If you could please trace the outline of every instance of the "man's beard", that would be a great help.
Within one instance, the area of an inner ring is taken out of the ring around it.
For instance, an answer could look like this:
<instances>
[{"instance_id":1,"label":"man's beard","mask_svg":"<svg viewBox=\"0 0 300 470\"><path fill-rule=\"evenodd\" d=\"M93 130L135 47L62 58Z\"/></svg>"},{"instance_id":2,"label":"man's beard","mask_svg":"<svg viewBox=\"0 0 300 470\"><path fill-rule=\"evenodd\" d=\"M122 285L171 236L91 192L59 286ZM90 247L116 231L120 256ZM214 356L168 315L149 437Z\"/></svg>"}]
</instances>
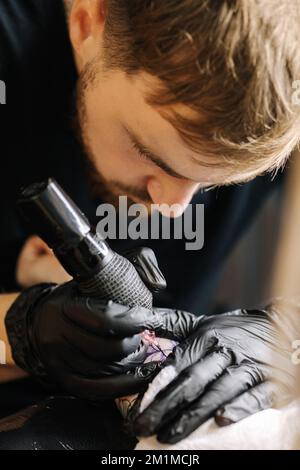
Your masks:
<instances>
[{"instance_id":1,"label":"man's beard","mask_svg":"<svg viewBox=\"0 0 300 470\"><path fill-rule=\"evenodd\" d=\"M96 159L91 148L87 134L87 126L86 93L97 81L99 75L98 64L98 59L87 64L84 70L79 76L76 93L76 109L74 119L74 126L77 137L87 159L87 170L88 184L93 195L98 198L113 205L118 208L120 196L127 196L128 207L137 202L149 205L152 201L146 189L141 189L113 180L108 180L102 176L95 164Z\"/></svg>"}]
</instances>

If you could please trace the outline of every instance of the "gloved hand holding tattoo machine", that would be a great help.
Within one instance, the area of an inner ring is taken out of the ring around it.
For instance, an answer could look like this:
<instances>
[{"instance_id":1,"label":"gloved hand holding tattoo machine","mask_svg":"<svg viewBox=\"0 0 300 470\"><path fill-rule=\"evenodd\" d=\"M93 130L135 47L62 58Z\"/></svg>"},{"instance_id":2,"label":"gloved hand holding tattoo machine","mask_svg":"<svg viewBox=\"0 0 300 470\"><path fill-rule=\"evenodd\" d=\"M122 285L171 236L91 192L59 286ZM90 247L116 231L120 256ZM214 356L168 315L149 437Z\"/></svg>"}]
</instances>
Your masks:
<instances>
[{"instance_id":1,"label":"gloved hand holding tattoo machine","mask_svg":"<svg viewBox=\"0 0 300 470\"><path fill-rule=\"evenodd\" d=\"M86 398L98 400L135 392L144 388L149 378L149 368L145 373L137 367L142 364L147 352L147 344L141 340L140 333L147 329L162 329L167 317L155 313L149 314L152 304L152 291L165 288L165 280L158 267L154 253L146 248L131 252L124 257L112 251L107 244L91 227L86 218L55 181L50 180L40 184L35 184L22 191L19 206L33 228L50 246L61 263L74 280L62 285L40 284L24 291L17 299L7 314L6 325L15 361L21 368L47 383L58 385L68 392Z\"/></svg>"}]
</instances>

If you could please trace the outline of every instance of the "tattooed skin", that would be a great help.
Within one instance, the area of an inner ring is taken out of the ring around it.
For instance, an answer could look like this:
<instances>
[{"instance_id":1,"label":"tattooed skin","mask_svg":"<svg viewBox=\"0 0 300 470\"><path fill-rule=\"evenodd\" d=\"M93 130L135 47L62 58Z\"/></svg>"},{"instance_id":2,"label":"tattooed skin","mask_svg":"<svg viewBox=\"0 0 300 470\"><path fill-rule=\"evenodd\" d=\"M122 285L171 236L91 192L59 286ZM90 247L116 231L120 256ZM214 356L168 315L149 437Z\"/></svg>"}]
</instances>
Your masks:
<instances>
[{"instance_id":1,"label":"tattooed skin","mask_svg":"<svg viewBox=\"0 0 300 470\"><path fill-rule=\"evenodd\" d=\"M170 340L162 338L157 338L153 332L145 331L142 335L144 341L148 342L148 346L147 357L144 363L155 362L163 362L168 356L172 351L177 344L177 342ZM123 397L116 400L117 405L122 415L127 418L128 414L132 408L136 401L138 395L131 395L133 396Z\"/></svg>"}]
</instances>

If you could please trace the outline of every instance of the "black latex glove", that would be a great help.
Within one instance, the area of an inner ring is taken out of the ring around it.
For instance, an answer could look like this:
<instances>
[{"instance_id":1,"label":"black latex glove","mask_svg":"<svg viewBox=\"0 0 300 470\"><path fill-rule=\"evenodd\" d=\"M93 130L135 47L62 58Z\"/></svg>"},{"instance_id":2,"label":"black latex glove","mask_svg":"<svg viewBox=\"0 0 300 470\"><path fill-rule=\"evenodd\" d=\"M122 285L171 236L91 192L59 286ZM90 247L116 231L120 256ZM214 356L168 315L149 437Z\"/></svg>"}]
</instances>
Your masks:
<instances>
[{"instance_id":1,"label":"black latex glove","mask_svg":"<svg viewBox=\"0 0 300 470\"><path fill-rule=\"evenodd\" d=\"M291 339L297 333L286 330L290 327L286 324L280 334L275 326L278 317L273 308L262 311L252 311L240 310L225 314L199 318L194 324L190 323L192 329L186 340L176 347L163 366L172 366L176 368L177 377L157 395L153 402L135 419L134 428L137 435L146 437L157 433L160 442L173 444L186 437L213 415L219 425L225 425L241 420L247 416L272 406L276 400L284 401L289 398L293 387L293 377L291 357ZM183 317L187 314L182 312Z\"/></svg>"},{"instance_id":2,"label":"black latex glove","mask_svg":"<svg viewBox=\"0 0 300 470\"><path fill-rule=\"evenodd\" d=\"M6 326L15 360L18 365L44 382L58 385L71 394L94 400L116 397L142 390L149 379L154 366L136 367L142 364L146 355L147 345L141 342L139 333L146 329L154 329L158 326L164 333L164 324L169 322L168 315L153 312L144 308L131 308L119 305L96 298L91 298L81 295L74 281L61 285L38 285L23 292L16 301L8 313L6 319ZM165 286L165 281L158 268L154 253L150 250L132 252L128 255L149 287L159 288Z\"/></svg>"}]
</instances>

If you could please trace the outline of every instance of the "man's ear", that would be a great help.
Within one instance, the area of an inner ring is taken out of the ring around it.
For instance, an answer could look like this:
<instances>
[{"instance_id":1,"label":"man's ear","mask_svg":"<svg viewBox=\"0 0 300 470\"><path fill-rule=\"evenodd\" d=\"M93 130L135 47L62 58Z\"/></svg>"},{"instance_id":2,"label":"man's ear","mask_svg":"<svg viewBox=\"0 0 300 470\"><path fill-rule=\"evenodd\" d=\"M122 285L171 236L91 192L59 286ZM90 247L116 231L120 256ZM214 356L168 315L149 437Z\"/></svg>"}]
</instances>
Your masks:
<instances>
[{"instance_id":1,"label":"man's ear","mask_svg":"<svg viewBox=\"0 0 300 470\"><path fill-rule=\"evenodd\" d=\"M69 17L69 29L71 42L80 68L95 58L99 50L104 27L106 8L105 9L106 1L104 0L74 0L72 6Z\"/></svg>"}]
</instances>

